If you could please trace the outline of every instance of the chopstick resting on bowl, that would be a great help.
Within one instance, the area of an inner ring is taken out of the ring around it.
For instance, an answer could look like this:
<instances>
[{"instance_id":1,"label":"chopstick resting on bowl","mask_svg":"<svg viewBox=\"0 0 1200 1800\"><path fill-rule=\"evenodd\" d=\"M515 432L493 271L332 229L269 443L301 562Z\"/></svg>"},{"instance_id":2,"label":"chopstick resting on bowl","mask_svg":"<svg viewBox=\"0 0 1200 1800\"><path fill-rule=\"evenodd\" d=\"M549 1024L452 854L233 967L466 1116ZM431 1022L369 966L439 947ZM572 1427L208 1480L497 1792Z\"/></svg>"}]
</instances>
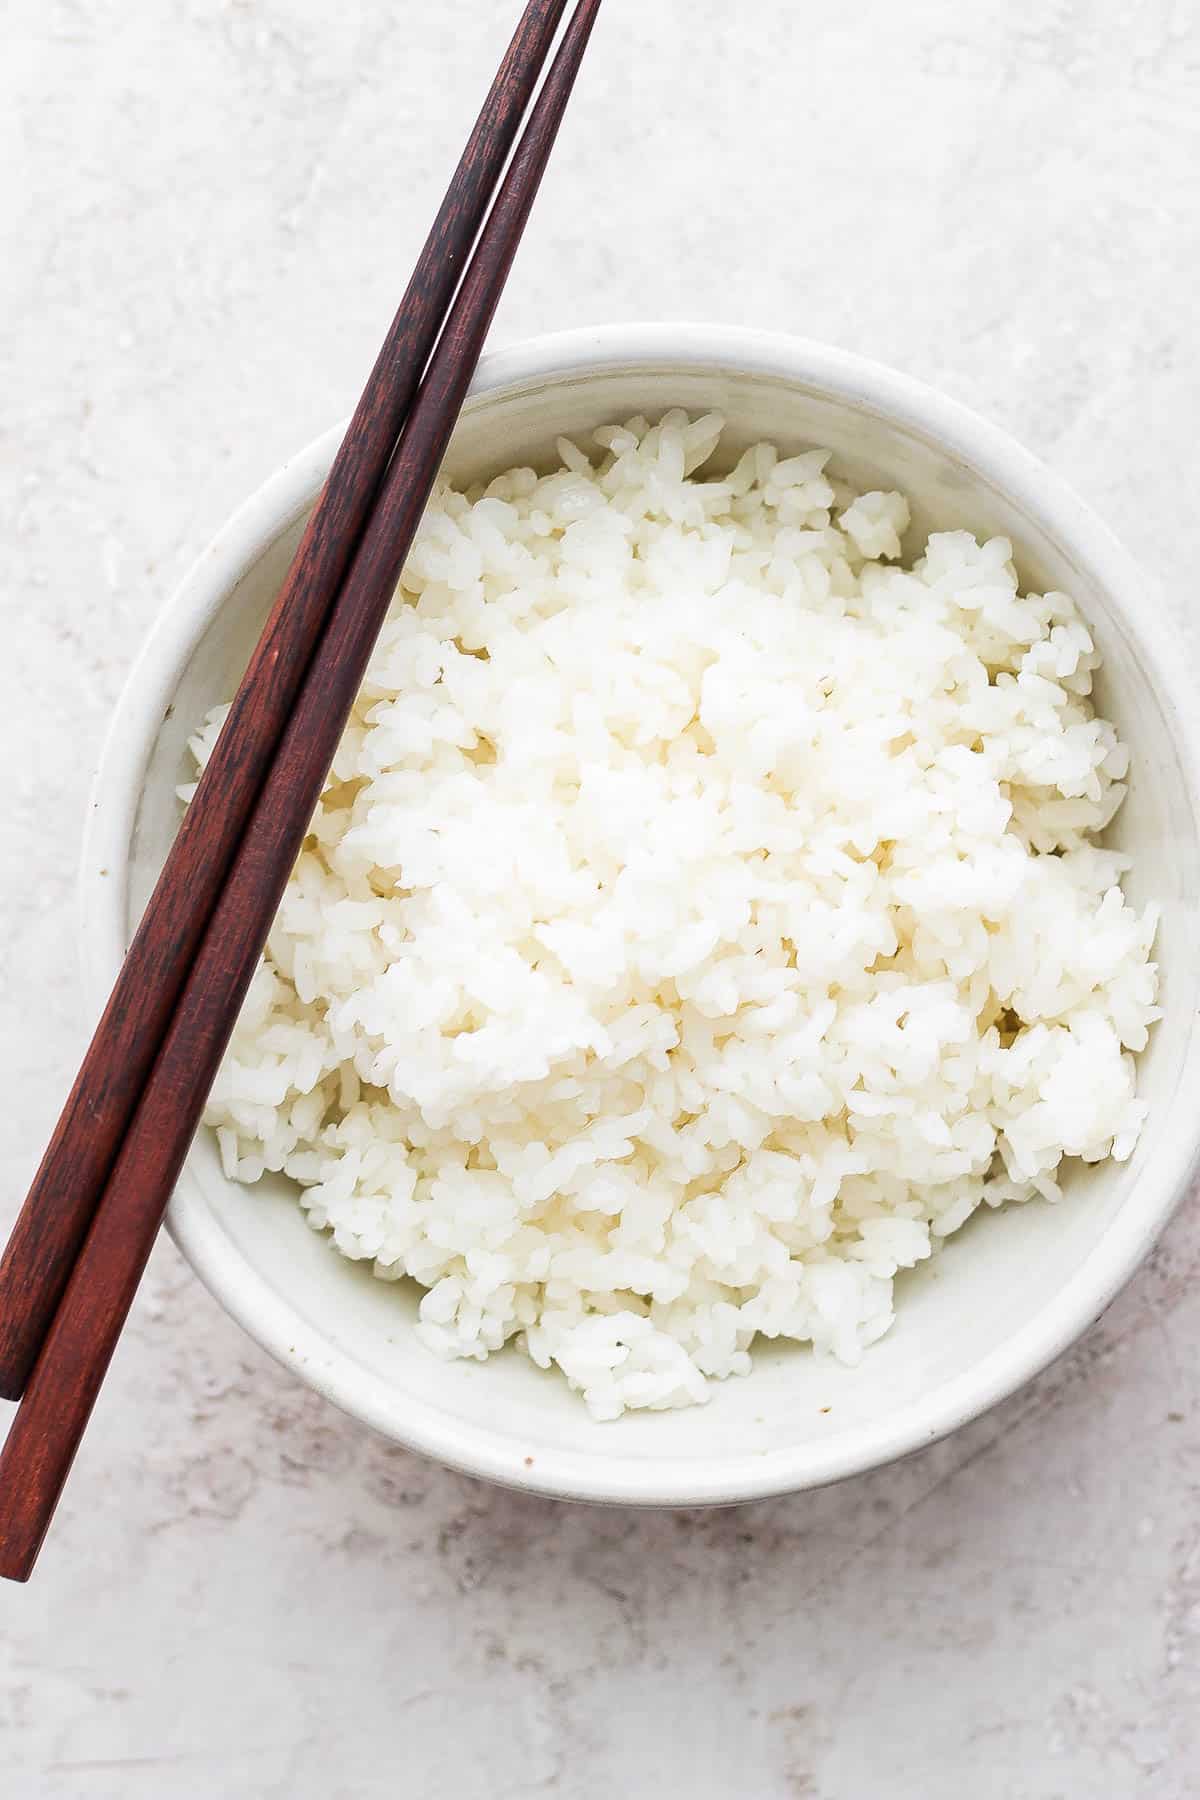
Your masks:
<instances>
[{"instance_id":1,"label":"chopstick resting on bowl","mask_svg":"<svg viewBox=\"0 0 1200 1800\"><path fill-rule=\"evenodd\" d=\"M0 1262L0 1398L21 1397L138 1100L354 549L362 535L392 453L566 7L567 0L530 0L495 78L246 672L214 751L165 864Z\"/></svg>"},{"instance_id":2,"label":"chopstick resting on bowl","mask_svg":"<svg viewBox=\"0 0 1200 1800\"><path fill-rule=\"evenodd\" d=\"M545 168L601 1L579 0L482 232L391 459L356 542L350 546L319 643L296 688L267 772L249 801L245 823L173 1001L167 1023L116 1139L114 1158L57 1305L0 1457L0 1576L24 1580L30 1574L67 1475L291 871L457 419ZM75 1103L81 1119L107 1092L109 1044L94 1045L96 1068ZM21 1254L35 1259L9 1280L13 1292L38 1290L37 1238L26 1235ZM522 26L538 41L552 7L530 7ZM158 979L156 959L147 955L144 979ZM172 894L167 917L187 906ZM338 536L337 509L326 529Z\"/></svg>"}]
</instances>

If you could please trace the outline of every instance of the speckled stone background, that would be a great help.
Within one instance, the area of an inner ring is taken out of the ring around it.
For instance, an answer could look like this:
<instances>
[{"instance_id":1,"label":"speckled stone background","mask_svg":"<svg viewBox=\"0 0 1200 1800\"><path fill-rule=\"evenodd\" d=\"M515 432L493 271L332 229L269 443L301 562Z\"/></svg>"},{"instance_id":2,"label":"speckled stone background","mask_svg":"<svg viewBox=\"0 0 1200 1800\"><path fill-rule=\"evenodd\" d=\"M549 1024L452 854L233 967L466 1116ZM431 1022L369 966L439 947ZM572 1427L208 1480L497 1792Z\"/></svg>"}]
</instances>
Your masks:
<instances>
[{"instance_id":1,"label":"speckled stone background","mask_svg":"<svg viewBox=\"0 0 1200 1800\"><path fill-rule=\"evenodd\" d=\"M1182 1800L1200 1788L1200 1218L1187 1206L1145 1270L1078 1350L1003 1408L905 1466L819 1494L706 1515L603 1512L514 1497L443 1472L371 1437L272 1366L215 1307L165 1241L158 1249L35 1582L0 1594L0 1791L12 1800L496 1800L746 1796L748 1800ZM350 407L517 8L510 0L6 0L0 32L0 753L7 778L0 814L0 1223L16 1208L84 1039L74 964L74 870L90 768L137 644L189 561L236 503L291 451ZM724 318L819 335L906 368L992 415L1080 487L1146 562L1191 633L1199 542L1200 17L1192 0L740 0L610 0L495 337L617 317Z\"/></svg>"}]
</instances>

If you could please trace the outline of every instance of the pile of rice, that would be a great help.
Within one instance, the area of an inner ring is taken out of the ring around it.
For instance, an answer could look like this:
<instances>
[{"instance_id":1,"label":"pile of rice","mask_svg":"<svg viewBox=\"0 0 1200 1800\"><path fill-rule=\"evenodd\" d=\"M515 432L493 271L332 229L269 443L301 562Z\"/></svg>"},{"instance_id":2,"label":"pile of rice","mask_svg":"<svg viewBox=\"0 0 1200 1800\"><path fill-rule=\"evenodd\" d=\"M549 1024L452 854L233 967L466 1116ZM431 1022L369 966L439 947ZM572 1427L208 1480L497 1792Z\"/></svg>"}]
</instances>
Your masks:
<instances>
[{"instance_id":1,"label":"pile of rice","mask_svg":"<svg viewBox=\"0 0 1200 1800\"><path fill-rule=\"evenodd\" d=\"M541 1366L557 1365L597 1418L706 1400L711 1379L747 1372L755 1336L801 1340L850 1363L891 1324L894 1276L927 1257L980 1206L1056 1196L1062 1159L1128 1158L1143 1122L1133 1059L1156 1016L1155 916L1125 903L1121 858L1092 842L1120 806L1128 755L1088 701L1098 656L1066 595L1020 595L1007 540L937 533L910 564L899 561L910 512L901 493L853 493L828 475L822 450L786 458L760 444L721 480L695 477L716 450L722 420L675 413L597 431L595 460L564 439L556 473L514 469L471 494L440 490L429 508L209 1107L228 1175L252 1183L267 1169L294 1177L310 1223L383 1278L421 1284L420 1337L438 1355L483 1359L513 1339ZM192 744L202 767L225 712L218 710Z\"/></svg>"}]
</instances>

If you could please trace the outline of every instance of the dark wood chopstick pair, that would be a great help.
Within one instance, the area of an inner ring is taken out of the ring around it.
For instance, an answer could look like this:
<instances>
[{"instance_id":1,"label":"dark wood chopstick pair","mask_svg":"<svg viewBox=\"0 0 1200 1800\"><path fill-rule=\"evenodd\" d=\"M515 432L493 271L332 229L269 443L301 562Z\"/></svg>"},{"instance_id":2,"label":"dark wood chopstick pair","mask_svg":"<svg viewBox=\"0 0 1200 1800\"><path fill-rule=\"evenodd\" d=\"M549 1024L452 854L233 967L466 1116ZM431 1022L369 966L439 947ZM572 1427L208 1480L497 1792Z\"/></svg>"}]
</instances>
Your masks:
<instances>
[{"instance_id":1,"label":"dark wood chopstick pair","mask_svg":"<svg viewBox=\"0 0 1200 1800\"><path fill-rule=\"evenodd\" d=\"M0 1395L22 1400L0 1454L0 1576L23 1581L32 1570L262 949L458 416L553 145L601 0L579 0L487 218L483 222L568 0L530 0L490 91L140 926L0 1263Z\"/></svg>"}]
</instances>

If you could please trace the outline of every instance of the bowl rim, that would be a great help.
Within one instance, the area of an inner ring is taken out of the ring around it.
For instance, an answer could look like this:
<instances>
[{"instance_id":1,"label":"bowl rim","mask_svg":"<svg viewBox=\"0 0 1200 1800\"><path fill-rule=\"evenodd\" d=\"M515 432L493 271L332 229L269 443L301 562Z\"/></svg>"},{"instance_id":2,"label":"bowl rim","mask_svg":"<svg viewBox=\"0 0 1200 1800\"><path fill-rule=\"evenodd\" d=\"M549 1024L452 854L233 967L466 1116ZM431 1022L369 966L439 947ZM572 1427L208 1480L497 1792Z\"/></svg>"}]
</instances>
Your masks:
<instances>
[{"instance_id":1,"label":"bowl rim","mask_svg":"<svg viewBox=\"0 0 1200 1800\"><path fill-rule=\"evenodd\" d=\"M229 1240L204 1203L198 1179L186 1166L167 1213L171 1236L209 1291L261 1347L339 1407L398 1443L469 1474L543 1495L605 1503L674 1506L734 1503L817 1487L878 1467L933 1443L1009 1396L1066 1350L1103 1312L1152 1246L1197 1172L1200 1139L1180 1132L1160 1171L1155 1195L1123 1206L1053 1301L967 1371L939 1384L889 1420L851 1428L830 1443L683 1460L614 1454L600 1458L542 1447L527 1467L527 1440L463 1421L400 1391L338 1349L247 1265L229 1255ZM1139 646L1175 737L1194 815L1200 812L1200 737L1192 720L1188 657L1145 576L1103 523L1061 478L997 426L927 384L855 353L786 334L720 324L632 323L583 328L529 339L484 355L469 393L472 401L509 389L640 367L726 370L804 385L894 421L951 451L1013 500L1102 584ZM182 668L242 572L308 505L345 430L339 423L290 458L239 507L202 552L160 612L127 677L105 740L88 805L79 876L79 938L86 993L100 1010L125 950L129 850L149 756Z\"/></svg>"}]
</instances>

